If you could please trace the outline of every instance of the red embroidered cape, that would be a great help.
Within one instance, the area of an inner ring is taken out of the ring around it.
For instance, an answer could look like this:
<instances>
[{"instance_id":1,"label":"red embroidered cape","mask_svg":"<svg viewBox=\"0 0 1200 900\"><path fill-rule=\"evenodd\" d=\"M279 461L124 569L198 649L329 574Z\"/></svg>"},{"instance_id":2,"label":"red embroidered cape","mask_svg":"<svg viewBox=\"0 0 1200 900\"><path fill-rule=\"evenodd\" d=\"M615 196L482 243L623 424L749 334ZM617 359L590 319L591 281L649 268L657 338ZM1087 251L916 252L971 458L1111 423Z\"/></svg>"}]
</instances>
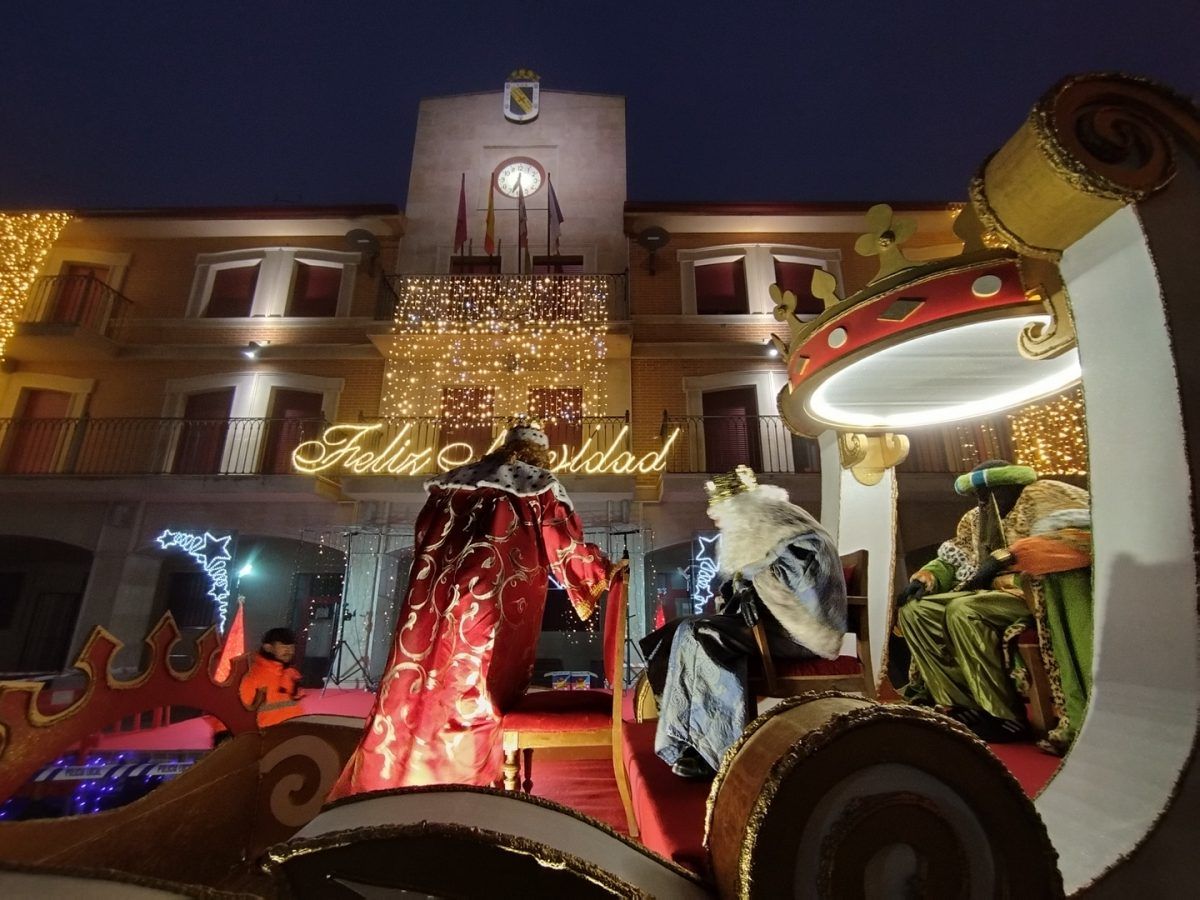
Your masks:
<instances>
[{"instance_id":1,"label":"red embroidered cape","mask_svg":"<svg viewBox=\"0 0 1200 900\"><path fill-rule=\"evenodd\" d=\"M582 525L557 483L533 496L519 496L494 487L434 488L417 521L413 565L407 594L399 609L393 645L363 737L333 790L330 799L366 791L435 783L492 784L502 769L501 720L503 711L524 694L531 679L547 591L548 572L554 572L581 618L588 618L605 586L608 564L598 547L583 542Z\"/></svg>"}]
</instances>

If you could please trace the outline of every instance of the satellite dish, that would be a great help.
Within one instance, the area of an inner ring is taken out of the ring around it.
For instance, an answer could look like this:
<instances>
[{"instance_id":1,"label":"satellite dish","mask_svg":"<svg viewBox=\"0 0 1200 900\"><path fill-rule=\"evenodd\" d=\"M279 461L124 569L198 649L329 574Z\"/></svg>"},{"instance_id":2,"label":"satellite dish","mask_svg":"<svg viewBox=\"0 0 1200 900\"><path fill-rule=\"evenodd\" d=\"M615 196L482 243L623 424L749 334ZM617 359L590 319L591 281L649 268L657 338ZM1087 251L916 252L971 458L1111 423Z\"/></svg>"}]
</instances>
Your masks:
<instances>
[{"instance_id":1,"label":"satellite dish","mask_svg":"<svg viewBox=\"0 0 1200 900\"><path fill-rule=\"evenodd\" d=\"M666 229L658 226L650 226L640 231L636 239L638 244L649 251L648 268L651 275L655 274L655 252L669 244L670 234Z\"/></svg>"}]
</instances>

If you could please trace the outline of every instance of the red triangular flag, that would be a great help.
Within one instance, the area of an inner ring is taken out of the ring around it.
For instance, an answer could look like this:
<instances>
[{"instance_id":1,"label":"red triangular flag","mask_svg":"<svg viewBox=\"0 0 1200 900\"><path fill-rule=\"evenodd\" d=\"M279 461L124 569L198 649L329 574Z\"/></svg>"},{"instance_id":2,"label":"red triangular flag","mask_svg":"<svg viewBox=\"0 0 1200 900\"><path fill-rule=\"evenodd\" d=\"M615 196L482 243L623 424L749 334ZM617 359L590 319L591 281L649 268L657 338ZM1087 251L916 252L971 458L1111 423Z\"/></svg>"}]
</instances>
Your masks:
<instances>
[{"instance_id":1,"label":"red triangular flag","mask_svg":"<svg viewBox=\"0 0 1200 900\"><path fill-rule=\"evenodd\" d=\"M234 659L245 654L245 643L244 610L243 598L239 597L237 610L219 657L214 677L215 683L223 683L228 679Z\"/></svg>"},{"instance_id":2,"label":"red triangular flag","mask_svg":"<svg viewBox=\"0 0 1200 900\"><path fill-rule=\"evenodd\" d=\"M656 608L654 616L654 625L655 629L663 627L666 623L666 614L662 602L660 601L656 604Z\"/></svg>"},{"instance_id":3,"label":"red triangular flag","mask_svg":"<svg viewBox=\"0 0 1200 900\"><path fill-rule=\"evenodd\" d=\"M467 215L465 193L465 173L463 173L461 183L454 243L454 251L457 255L461 253L468 240L467 224Z\"/></svg>"}]
</instances>

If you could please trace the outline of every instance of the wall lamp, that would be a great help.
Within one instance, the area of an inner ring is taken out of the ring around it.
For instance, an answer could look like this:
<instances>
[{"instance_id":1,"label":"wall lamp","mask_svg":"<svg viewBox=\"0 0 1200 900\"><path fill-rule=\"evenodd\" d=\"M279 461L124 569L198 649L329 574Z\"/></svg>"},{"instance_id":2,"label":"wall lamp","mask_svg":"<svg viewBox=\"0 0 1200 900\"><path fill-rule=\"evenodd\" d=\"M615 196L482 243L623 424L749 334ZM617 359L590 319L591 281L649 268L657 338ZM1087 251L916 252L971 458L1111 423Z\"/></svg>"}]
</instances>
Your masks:
<instances>
[{"instance_id":1,"label":"wall lamp","mask_svg":"<svg viewBox=\"0 0 1200 900\"><path fill-rule=\"evenodd\" d=\"M250 341L247 346L243 351L243 355L249 359L257 359L262 351L269 343L269 341Z\"/></svg>"}]
</instances>

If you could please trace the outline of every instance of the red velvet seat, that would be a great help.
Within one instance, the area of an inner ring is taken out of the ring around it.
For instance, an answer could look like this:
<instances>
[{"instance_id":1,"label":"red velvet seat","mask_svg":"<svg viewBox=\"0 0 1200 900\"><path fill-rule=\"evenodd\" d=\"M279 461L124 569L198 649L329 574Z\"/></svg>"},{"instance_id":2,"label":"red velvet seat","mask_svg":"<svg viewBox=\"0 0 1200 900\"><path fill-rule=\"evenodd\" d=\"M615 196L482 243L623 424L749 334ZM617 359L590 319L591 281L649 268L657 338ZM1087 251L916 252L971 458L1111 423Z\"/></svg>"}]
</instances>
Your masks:
<instances>
[{"instance_id":1,"label":"red velvet seat","mask_svg":"<svg viewBox=\"0 0 1200 900\"><path fill-rule=\"evenodd\" d=\"M673 774L669 766L654 754L654 743L657 721L623 723L622 756L629 780L633 809L639 825L641 842L648 848L703 876L708 873L708 855L703 846L703 835L707 801L711 781L683 779Z\"/></svg>"},{"instance_id":2,"label":"red velvet seat","mask_svg":"<svg viewBox=\"0 0 1200 900\"><path fill-rule=\"evenodd\" d=\"M505 714L504 728L529 733L539 733L565 731L577 731L610 727L613 699L611 691L594 689L578 691L552 690L534 691L527 693L513 710Z\"/></svg>"},{"instance_id":3,"label":"red velvet seat","mask_svg":"<svg viewBox=\"0 0 1200 900\"><path fill-rule=\"evenodd\" d=\"M761 621L754 627L754 635L760 651L756 666L751 671L751 690L759 697L788 697L811 691L839 690L858 691L872 700L876 695L869 638L869 608L866 593L868 577L868 551L860 550L841 556L847 591L847 629L855 634L857 656L840 656L833 660L817 659L795 660L773 658L768 650L765 627Z\"/></svg>"},{"instance_id":4,"label":"red velvet seat","mask_svg":"<svg viewBox=\"0 0 1200 900\"><path fill-rule=\"evenodd\" d=\"M604 611L603 642L605 677L610 685L619 686L613 691L591 690L558 690L529 692L502 718L505 790L516 790L519 769L518 754L522 755L525 772L522 787L528 793L532 787L532 757L536 749L552 749L578 756L582 754L606 756L612 760L614 775L625 811L629 834L636 837L639 829L631 805L629 788L621 758L623 697L619 687L623 675L626 623L627 591L623 576L617 576L610 587Z\"/></svg>"},{"instance_id":5,"label":"red velvet seat","mask_svg":"<svg viewBox=\"0 0 1200 900\"><path fill-rule=\"evenodd\" d=\"M854 656L842 655L833 660L828 660L820 658L799 660L775 659L776 676L782 678L811 676L816 677L825 677L848 676L861 677L863 668L860 660Z\"/></svg>"}]
</instances>

